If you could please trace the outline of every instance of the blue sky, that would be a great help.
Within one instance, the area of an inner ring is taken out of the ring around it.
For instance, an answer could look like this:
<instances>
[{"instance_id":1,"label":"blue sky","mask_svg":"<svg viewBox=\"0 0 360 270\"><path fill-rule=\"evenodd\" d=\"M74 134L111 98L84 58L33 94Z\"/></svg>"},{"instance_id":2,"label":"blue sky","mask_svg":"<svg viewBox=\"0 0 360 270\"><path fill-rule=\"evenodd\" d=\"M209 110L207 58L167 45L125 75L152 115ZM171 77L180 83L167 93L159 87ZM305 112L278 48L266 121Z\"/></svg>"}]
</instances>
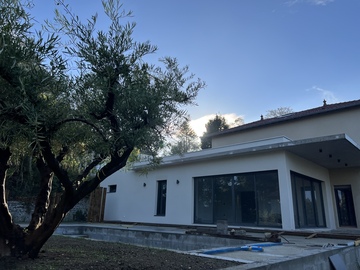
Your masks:
<instances>
[{"instance_id":1,"label":"blue sky","mask_svg":"<svg viewBox=\"0 0 360 270\"><path fill-rule=\"evenodd\" d=\"M199 95L197 99L198 106L187 108L200 135L210 115L221 114L231 117L242 117L246 123L258 120L270 110L282 107L289 107L296 111L321 106L324 99L331 103L359 99L360 77L360 1L356 0L226 0L222 1L206 0L123 0L123 9L133 11L133 17L129 19L138 23L133 38L138 41L149 41L160 48L150 61L166 56L176 57L182 65L189 65L190 71L206 82L207 86ZM78 15L85 19L96 12L102 13L101 0L68 0L67 2ZM51 18L55 4L48 0L34 0L35 6L33 13L36 19Z\"/></svg>"}]
</instances>

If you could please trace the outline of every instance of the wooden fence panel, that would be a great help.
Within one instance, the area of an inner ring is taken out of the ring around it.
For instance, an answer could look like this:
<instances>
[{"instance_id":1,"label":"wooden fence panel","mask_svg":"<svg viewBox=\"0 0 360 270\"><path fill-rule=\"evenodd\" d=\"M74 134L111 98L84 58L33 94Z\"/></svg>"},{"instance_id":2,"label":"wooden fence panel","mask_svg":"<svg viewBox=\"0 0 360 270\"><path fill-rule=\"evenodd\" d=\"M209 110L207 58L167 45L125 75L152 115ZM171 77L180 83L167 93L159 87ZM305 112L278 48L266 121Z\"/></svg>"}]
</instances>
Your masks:
<instances>
[{"instance_id":1,"label":"wooden fence panel","mask_svg":"<svg viewBox=\"0 0 360 270\"><path fill-rule=\"evenodd\" d=\"M104 217L104 213L106 196L106 188L99 187L96 189L90 194L89 207L87 219L88 222L103 222Z\"/></svg>"}]
</instances>

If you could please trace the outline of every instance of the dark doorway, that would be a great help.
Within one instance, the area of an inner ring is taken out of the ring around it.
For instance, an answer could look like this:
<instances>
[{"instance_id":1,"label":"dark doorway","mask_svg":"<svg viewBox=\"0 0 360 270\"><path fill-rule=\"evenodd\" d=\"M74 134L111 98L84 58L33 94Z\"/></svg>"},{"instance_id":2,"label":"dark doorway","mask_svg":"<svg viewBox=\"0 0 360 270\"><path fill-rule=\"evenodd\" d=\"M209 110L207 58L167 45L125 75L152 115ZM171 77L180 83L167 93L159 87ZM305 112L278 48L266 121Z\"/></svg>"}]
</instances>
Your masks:
<instances>
[{"instance_id":1,"label":"dark doorway","mask_svg":"<svg viewBox=\"0 0 360 270\"><path fill-rule=\"evenodd\" d=\"M345 186L334 186L335 196L337 208L339 224L339 226L348 226L355 227L357 226L355 213L352 192L350 184Z\"/></svg>"}]
</instances>

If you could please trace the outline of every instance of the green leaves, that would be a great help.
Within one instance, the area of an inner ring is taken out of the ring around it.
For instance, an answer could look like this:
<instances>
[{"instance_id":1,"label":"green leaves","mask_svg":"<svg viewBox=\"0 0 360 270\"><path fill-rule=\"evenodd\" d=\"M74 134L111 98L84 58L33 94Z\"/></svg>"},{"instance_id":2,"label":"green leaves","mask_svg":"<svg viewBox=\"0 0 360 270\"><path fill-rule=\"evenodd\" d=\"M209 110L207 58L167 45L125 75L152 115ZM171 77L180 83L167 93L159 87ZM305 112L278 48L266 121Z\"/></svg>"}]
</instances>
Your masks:
<instances>
[{"instance_id":1,"label":"green leaves","mask_svg":"<svg viewBox=\"0 0 360 270\"><path fill-rule=\"evenodd\" d=\"M188 67L181 68L175 58L163 58L157 67L154 63L145 63L144 56L155 52L157 48L149 42L135 42L132 35L136 23L122 21L131 14L121 11L120 1L113 0L103 1L105 12L109 18L109 29L96 29L97 15L84 22L70 10L63 0L59 0L59 7L63 9L57 13L55 24L48 23L48 29L52 28L53 33L46 35L42 32L32 31L32 17L27 13L19 0L0 0L0 150L9 154L0 163L3 169L3 183L5 183L5 170L11 165L10 171L18 179L25 171L20 167L26 163L28 173L24 181L31 184L25 190L32 191L38 189L38 198L29 229L29 242L35 245L26 251L32 258L36 257L41 247L62 220L65 214L83 198L99 186L100 182L126 165L128 158L132 161L143 154L149 155L154 165L162 161L157 156L159 149L163 148L166 135L172 132L172 127L186 115L183 106L193 103L198 91L205 86L200 80L194 82L193 75L188 75ZM55 208L46 213L51 192L63 192ZM33 173L34 163L39 174ZM25 186L14 184L16 188Z\"/></svg>"},{"instance_id":2,"label":"green leaves","mask_svg":"<svg viewBox=\"0 0 360 270\"><path fill-rule=\"evenodd\" d=\"M5 15L0 18L1 33L0 48L0 134L11 147L27 144L35 156L42 155L43 145L47 144L47 151L51 150L56 157L65 146L70 150L57 166L76 172L85 180L93 165L101 160L103 165L107 162L109 171L120 168L118 164L111 170L112 158L119 159L125 152L128 159L129 150L134 149L155 157L159 150L164 147L163 141L173 130L174 123L179 122L186 114L183 106L193 104L197 94L205 85L201 80L194 80L194 75L190 74L187 66L181 68L176 58L167 57L160 60L158 65L144 62L144 57L155 52L157 48L148 41L142 42L134 41L132 36L136 23L128 21L131 12L123 11L119 0L103 1L104 11L109 18L108 29L97 30L97 13L84 22L76 15L72 13L69 6L60 1L54 24L47 22L47 27L52 29L52 33L47 35L41 32L31 35L31 18L24 10L19 2L14 0L0 0L8 9L0 8ZM78 66L76 71L67 69L75 64ZM66 53L61 51L66 44Z\"/></svg>"}]
</instances>

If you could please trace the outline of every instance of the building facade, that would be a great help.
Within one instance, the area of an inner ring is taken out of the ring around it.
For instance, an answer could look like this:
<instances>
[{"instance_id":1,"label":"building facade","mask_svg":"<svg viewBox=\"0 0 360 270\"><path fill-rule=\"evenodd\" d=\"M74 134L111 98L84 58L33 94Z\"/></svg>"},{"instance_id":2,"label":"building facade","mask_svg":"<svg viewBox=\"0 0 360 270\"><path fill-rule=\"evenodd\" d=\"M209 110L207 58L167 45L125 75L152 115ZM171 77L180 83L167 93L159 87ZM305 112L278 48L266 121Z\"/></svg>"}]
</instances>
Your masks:
<instances>
[{"instance_id":1,"label":"building facade","mask_svg":"<svg viewBox=\"0 0 360 270\"><path fill-rule=\"evenodd\" d=\"M165 157L160 165L155 169L143 174L146 163L135 164L131 170L117 172L103 182L102 186L108 188L104 220L109 221L181 225L195 225L210 226L216 224L218 220L226 220L230 226L269 228L280 228L285 230L312 229L358 228L360 221L360 130L358 123L360 116L360 100L335 104L324 104L320 107L269 119L263 119L210 135L212 142L212 148L177 156Z\"/></svg>"}]
</instances>

